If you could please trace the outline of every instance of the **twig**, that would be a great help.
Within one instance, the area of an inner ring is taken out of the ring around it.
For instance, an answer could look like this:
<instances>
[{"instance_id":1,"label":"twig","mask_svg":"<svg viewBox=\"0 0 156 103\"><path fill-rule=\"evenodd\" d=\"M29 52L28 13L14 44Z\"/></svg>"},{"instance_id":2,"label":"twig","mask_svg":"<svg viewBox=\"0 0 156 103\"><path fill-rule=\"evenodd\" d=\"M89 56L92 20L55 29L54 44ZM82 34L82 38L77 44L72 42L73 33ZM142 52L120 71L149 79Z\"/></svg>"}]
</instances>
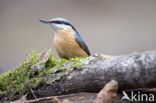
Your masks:
<instances>
[{"instance_id":1,"label":"twig","mask_svg":"<svg viewBox=\"0 0 156 103\"><path fill-rule=\"evenodd\" d=\"M37 100L37 98L29 84L28 81L26 81L29 88L35 100L36 98Z\"/></svg>"}]
</instances>

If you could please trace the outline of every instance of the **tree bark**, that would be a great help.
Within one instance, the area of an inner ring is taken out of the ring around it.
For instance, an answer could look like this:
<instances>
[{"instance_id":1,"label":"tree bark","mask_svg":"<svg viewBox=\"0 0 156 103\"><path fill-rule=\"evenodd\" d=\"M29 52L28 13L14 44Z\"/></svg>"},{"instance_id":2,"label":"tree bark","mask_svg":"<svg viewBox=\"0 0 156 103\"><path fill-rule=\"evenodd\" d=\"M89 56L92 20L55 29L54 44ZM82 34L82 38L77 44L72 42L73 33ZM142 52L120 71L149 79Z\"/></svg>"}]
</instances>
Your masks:
<instances>
[{"instance_id":1,"label":"tree bark","mask_svg":"<svg viewBox=\"0 0 156 103\"><path fill-rule=\"evenodd\" d=\"M80 68L76 68L62 79L58 80L55 81L51 84L46 83L39 87L34 90L34 94L38 97L53 96L67 94L79 92L97 92L101 89L102 89L105 84L114 79L115 80L120 84L118 86L119 90L135 89L140 88L155 88L156 86L156 51L152 51L154 52L138 53L134 53L130 55L121 56L117 56L105 57L102 55L94 55L83 61L79 61L85 64ZM62 67L64 68L68 68L73 64L71 63L67 63ZM53 75L49 76L50 80L54 80L55 76L52 74ZM27 95L29 99L32 99L32 95L31 93Z\"/></svg>"},{"instance_id":2,"label":"tree bark","mask_svg":"<svg viewBox=\"0 0 156 103\"><path fill-rule=\"evenodd\" d=\"M41 98L37 98L33 100L26 100L26 95L22 97L18 100L17 100L12 103L114 103L114 101L119 101L115 99L117 96L118 85L117 81L113 80L111 81L105 85L103 89L97 94L93 93L79 93L66 95L58 96L45 97Z\"/></svg>"}]
</instances>

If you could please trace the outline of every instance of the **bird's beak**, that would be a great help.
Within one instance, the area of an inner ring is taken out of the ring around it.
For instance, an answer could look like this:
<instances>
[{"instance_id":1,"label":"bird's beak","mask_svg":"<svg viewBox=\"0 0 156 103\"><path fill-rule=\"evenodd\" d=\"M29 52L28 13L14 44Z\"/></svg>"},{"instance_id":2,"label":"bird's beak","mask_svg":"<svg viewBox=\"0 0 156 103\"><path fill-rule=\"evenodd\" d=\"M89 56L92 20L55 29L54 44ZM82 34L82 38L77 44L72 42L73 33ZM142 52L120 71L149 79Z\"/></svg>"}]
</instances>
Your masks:
<instances>
[{"instance_id":1,"label":"bird's beak","mask_svg":"<svg viewBox=\"0 0 156 103\"><path fill-rule=\"evenodd\" d=\"M49 21L47 20L38 20L41 22L47 24L49 24Z\"/></svg>"}]
</instances>

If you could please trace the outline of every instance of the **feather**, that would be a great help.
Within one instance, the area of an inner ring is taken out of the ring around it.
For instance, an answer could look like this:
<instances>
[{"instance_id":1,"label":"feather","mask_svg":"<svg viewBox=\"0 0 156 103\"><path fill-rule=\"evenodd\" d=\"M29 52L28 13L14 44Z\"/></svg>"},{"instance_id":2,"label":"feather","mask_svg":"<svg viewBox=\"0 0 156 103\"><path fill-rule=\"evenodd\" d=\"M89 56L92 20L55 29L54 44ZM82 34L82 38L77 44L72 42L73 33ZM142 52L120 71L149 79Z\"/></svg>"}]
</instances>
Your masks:
<instances>
[{"instance_id":1,"label":"feather","mask_svg":"<svg viewBox=\"0 0 156 103\"><path fill-rule=\"evenodd\" d=\"M76 41L80 46L88 55L89 56L90 56L90 52L87 46L83 40L82 38L77 31L78 30L74 30L76 31L75 35L75 39ZM74 29L75 29L75 28L74 27Z\"/></svg>"}]
</instances>

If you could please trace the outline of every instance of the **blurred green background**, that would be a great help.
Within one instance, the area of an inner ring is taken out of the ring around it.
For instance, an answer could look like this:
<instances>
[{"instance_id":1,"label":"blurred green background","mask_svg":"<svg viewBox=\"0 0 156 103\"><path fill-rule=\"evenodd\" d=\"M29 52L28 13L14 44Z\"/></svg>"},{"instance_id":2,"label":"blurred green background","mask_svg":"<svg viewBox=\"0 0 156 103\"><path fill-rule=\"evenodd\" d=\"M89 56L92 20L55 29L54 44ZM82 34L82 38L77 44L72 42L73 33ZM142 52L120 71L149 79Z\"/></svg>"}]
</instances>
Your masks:
<instances>
[{"instance_id":1,"label":"blurred green background","mask_svg":"<svg viewBox=\"0 0 156 103\"><path fill-rule=\"evenodd\" d=\"M97 53L102 53L112 55L117 55L126 54L134 52L140 52L145 51L152 50L156 49L156 0L0 0L0 69L0 73L5 72L12 68L14 68L23 61L27 54L31 53L32 50L36 50L38 52L44 51L51 47L55 51L53 43L54 32L51 28L46 25L39 22L38 19L50 19L56 17L61 17L66 18L71 21L78 30L82 36L89 48L92 54ZM56 58L58 58L56 51L55 53Z\"/></svg>"}]
</instances>

